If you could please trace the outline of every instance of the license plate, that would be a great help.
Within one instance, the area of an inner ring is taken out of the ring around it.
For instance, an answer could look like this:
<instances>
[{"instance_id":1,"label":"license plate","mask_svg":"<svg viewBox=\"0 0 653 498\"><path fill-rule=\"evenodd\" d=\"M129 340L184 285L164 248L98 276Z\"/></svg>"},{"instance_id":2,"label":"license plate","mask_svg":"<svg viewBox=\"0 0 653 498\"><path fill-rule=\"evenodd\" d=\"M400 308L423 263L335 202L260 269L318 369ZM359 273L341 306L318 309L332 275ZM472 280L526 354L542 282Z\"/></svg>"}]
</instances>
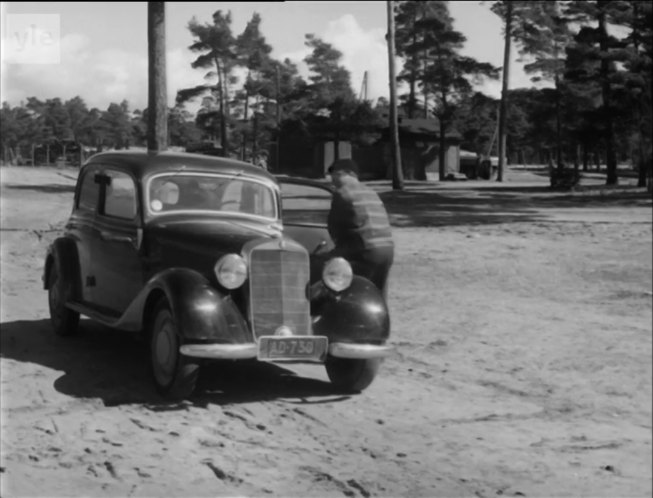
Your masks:
<instances>
[{"instance_id":1,"label":"license plate","mask_svg":"<svg viewBox=\"0 0 653 498\"><path fill-rule=\"evenodd\" d=\"M328 342L327 337L319 336L298 336L286 337L264 336L259 338L258 355L258 360L295 360L324 361L326 357Z\"/></svg>"}]
</instances>

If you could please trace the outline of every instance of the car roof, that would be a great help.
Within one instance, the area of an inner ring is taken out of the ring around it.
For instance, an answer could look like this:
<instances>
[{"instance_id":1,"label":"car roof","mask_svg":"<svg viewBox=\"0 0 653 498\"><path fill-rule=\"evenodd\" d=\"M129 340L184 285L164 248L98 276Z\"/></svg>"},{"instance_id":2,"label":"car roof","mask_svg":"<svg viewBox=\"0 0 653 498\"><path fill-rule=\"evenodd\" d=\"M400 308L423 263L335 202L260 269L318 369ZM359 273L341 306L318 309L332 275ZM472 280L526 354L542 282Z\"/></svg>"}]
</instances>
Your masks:
<instances>
[{"instance_id":1,"label":"car roof","mask_svg":"<svg viewBox=\"0 0 653 498\"><path fill-rule=\"evenodd\" d=\"M177 172L183 166L194 172L237 174L260 178L264 178L275 182L274 176L259 167L242 161L228 158L181 152L160 152L152 153L145 151L120 150L98 153L91 157L84 166L85 167L96 164L111 164L126 167L138 180L156 174L166 172Z\"/></svg>"}]
</instances>

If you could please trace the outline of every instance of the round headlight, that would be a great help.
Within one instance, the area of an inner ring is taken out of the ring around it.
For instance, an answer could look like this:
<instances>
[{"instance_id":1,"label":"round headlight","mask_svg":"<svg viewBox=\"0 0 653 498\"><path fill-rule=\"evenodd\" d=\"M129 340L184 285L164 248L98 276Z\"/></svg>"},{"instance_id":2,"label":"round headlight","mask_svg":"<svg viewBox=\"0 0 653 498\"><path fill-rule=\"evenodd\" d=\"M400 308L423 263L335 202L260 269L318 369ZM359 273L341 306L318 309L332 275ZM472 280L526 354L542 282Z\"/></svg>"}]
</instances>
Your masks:
<instances>
[{"instance_id":1,"label":"round headlight","mask_svg":"<svg viewBox=\"0 0 653 498\"><path fill-rule=\"evenodd\" d=\"M322 279L325 285L330 289L334 291L339 292L348 288L352 282L353 274L351 266L344 258L337 257L328 261L325 265L322 274Z\"/></svg>"},{"instance_id":2,"label":"round headlight","mask_svg":"<svg viewBox=\"0 0 653 498\"><path fill-rule=\"evenodd\" d=\"M242 257L236 254L227 254L218 260L214 267L214 271L217 279L220 284L227 289L235 289L241 286L247 278L247 266Z\"/></svg>"}]
</instances>

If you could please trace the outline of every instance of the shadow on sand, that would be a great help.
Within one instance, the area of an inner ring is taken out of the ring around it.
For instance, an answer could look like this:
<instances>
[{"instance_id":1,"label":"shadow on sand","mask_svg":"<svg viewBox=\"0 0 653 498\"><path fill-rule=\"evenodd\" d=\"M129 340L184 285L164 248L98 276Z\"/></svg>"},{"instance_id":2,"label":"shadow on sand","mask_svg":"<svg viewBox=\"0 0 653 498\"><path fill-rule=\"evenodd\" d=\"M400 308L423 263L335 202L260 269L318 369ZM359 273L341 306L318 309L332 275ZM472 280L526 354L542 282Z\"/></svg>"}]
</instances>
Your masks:
<instances>
[{"instance_id":1,"label":"shadow on sand","mask_svg":"<svg viewBox=\"0 0 653 498\"><path fill-rule=\"evenodd\" d=\"M80 321L80 333L73 337L58 337L52 332L49 320L20 320L0 324L0 348L2 358L34 363L65 373L54 382L54 388L60 393L80 398L100 398L106 406L138 403L154 411L185 409L189 404L202 407L212 404L224 405L289 398L302 403L324 403L344 400L348 397L337 395L329 382L298 376L292 371L275 364L252 361L230 362L211 362L203 366L195 393L189 400L182 403L171 403L156 393L153 382L150 377L147 346L137 335L113 330L86 320ZM320 364L314 368L324 368Z\"/></svg>"},{"instance_id":2,"label":"shadow on sand","mask_svg":"<svg viewBox=\"0 0 653 498\"><path fill-rule=\"evenodd\" d=\"M66 193L74 193L75 189L75 185L50 184L40 185L25 185L7 184L3 187L9 190L27 190L51 194Z\"/></svg>"},{"instance_id":3,"label":"shadow on sand","mask_svg":"<svg viewBox=\"0 0 653 498\"><path fill-rule=\"evenodd\" d=\"M628 207L652 207L651 195L640 189L626 187L612 190L596 187L583 187L574 192L562 191L553 191L546 185L527 186L486 184L462 182L458 185L412 184L402 191L382 190L380 194L394 226L404 227L453 226L463 225L500 224L516 222L546 222L550 217L546 210L555 209Z\"/></svg>"}]
</instances>

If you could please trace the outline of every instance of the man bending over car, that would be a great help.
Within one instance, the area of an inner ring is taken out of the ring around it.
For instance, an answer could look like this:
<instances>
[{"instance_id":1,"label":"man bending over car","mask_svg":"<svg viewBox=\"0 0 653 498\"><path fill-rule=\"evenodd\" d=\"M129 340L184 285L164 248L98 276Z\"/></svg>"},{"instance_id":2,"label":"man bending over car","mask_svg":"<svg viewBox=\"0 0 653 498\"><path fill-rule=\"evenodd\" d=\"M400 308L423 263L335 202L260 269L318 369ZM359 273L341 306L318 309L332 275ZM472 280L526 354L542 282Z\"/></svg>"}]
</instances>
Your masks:
<instances>
[{"instance_id":1,"label":"man bending over car","mask_svg":"<svg viewBox=\"0 0 653 498\"><path fill-rule=\"evenodd\" d=\"M387 296L387 284L389 272L394 260L394 246L388 216L382 201L374 191L359 181L357 164L352 159L342 159L334 162L328 170L335 189L328 218L328 231L335 244L333 255L343 257L349 261L355 274L369 279Z\"/></svg>"}]
</instances>

